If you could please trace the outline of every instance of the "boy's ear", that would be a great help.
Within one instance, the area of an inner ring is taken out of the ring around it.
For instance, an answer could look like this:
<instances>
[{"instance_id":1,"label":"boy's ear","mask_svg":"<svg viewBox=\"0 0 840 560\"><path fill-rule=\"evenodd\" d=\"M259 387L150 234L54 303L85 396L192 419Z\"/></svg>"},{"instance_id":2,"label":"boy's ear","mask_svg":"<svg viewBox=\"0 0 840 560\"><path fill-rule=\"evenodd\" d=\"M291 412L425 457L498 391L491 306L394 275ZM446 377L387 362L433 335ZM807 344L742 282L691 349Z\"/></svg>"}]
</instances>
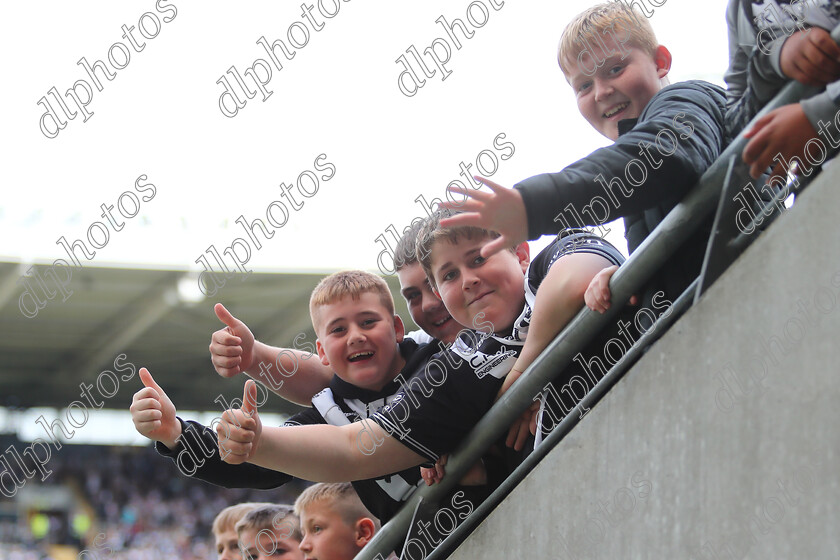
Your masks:
<instances>
[{"instance_id":1,"label":"boy's ear","mask_svg":"<svg viewBox=\"0 0 840 560\"><path fill-rule=\"evenodd\" d=\"M321 362L325 367L330 365L324 349L320 339L316 339L316 346L318 355Z\"/></svg>"},{"instance_id":2,"label":"boy's ear","mask_svg":"<svg viewBox=\"0 0 840 560\"><path fill-rule=\"evenodd\" d=\"M394 324L397 344L403 341L405 334L405 328L404 324L399 315L395 314L394 317Z\"/></svg>"},{"instance_id":3,"label":"boy's ear","mask_svg":"<svg viewBox=\"0 0 840 560\"><path fill-rule=\"evenodd\" d=\"M356 543L360 548L365 546L373 537L375 533L375 522L369 518L361 518L356 523Z\"/></svg>"},{"instance_id":4,"label":"boy's ear","mask_svg":"<svg viewBox=\"0 0 840 560\"><path fill-rule=\"evenodd\" d=\"M654 59L657 69L657 74L660 79L664 78L669 73L672 61L672 56L669 50L664 45L658 45L654 53Z\"/></svg>"},{"instance_id":5,"label":"boy's ear","mask_svg":"<svg viewBox=\"0 0 840 560\"><path fill-rule=\"evenodd\" d=\"M523 273L525 273L530 263L530 250L529 246L527 242L523 242L516 247L515 254L517 258L522 269Z\"/></svg>"}]
</instances>

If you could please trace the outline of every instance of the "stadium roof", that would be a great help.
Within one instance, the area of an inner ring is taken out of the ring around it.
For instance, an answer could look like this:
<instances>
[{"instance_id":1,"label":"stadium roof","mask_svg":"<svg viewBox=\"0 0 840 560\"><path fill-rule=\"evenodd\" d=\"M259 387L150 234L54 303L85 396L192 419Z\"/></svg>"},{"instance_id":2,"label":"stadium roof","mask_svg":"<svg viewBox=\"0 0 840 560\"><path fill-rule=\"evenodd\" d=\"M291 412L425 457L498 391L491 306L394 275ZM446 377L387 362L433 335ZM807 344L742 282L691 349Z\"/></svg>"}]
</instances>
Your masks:
<instances>
[{"instance_id":1,"label":"stadium roof","mask_svg":"<svg viewBox=\"0 0 840 560\"><path fill-rule=\"evenodd\" d=\"M218 301L248 324L257 339L272 345L292 346L296 335L304 334L303 344L315 342L308 312L309 295L322 274L256 273L234 277L210 299L198 292L195 273L175 269L107 268L84 267L75 269L68 287L73 293L63 302L60 291L48 300L34 276L43 278L50 265L25 265L18 262L0 262L0 370L0 407L25 408L40 406L63 408L82 398L80 384L95 384L101 372L108 370L124 376L130 371L115 371L115 357L126 354L116 365L125 368L127 363L148 368L179 409L222 410L216 399L222 393L226 399L240 397L244 380L226 380L217 375L210 361L208 346L212 333L223 326L214 314L213 304ZM105 408L128 409L133 394L141 385L138 376L120 384L118 392L105 403ZM298 409L279 398L270 398L265 408L275 412L292 412ZM34 300L24 294L27 285L46 305L29 318L35 308ZM409 317L402 297L395 297L398 313L408 321ZM105 393L114 392L113 384L104 377L101 382ZM398 291L398 281L394 277L386 278L395 295ZM55 285L51 278L44 283L52 290ZM101 400L95 388L92 395Z\"/></svg>"}]
</instances>

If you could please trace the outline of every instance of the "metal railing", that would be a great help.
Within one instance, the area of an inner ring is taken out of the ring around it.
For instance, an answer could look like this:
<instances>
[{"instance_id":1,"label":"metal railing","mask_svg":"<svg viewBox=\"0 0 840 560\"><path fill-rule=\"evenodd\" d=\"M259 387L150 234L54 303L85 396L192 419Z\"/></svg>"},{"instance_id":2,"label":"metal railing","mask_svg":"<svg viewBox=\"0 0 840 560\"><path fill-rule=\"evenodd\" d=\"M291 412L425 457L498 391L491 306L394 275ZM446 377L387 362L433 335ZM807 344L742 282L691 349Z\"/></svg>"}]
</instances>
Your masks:
<instances>
[{"instance_id":1,"label":"metal railing","mask_svg":"<svg viewBox=\"0 0 840 560\"><path fill-rule=\"evenodd\" d=\"M448 459L444 480L430 487L422 487L411 496L399 512L383 527L357 556L356 560L382 560L402 543L419 504L438 504L492 445L496 442L552 379L572 362L573 357L615 318L622 306L614 305L603 315L584 307L476 425ZM611 278L610 286L612 302L625 302L646 283L717 208L725 178L745 177L741 154L748 141L741 133L723 152L703 175L696 186L672 210ZM632 365L643 349L664 333L668 325L692 305L699 278L675 302L668 317L661 317L648 338L643 337L606 374L569 414L557 425L552 433L515 472L426 558L445 558L531 470L580 420L575 410L593 407ZM762 110L745 129L749 129L757 119L778 107L795 102L820 90L791 81ZM743 235L729 243L745 249ZM840 43L840 25L831 34ZM764 208L776 205L772 199ZM731 174L730 165L740 173Z\"/></svg>"}]
</instances>

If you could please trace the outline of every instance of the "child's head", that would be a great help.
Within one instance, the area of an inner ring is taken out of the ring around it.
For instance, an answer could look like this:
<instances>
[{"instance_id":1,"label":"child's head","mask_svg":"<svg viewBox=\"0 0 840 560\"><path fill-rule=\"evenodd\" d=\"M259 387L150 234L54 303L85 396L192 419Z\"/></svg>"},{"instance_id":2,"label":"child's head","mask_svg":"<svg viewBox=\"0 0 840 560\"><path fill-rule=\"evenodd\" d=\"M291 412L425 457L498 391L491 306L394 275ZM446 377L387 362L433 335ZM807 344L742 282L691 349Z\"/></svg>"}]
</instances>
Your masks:
<instances>
[{"instance_id":1,"label":"child's head","mask_svg":"<svg viewBox=\"0 0 840 560\"><path fill-rule=\"evenodd\" d=\"M364 506L350 483L320 483L307 488L295 501L295 512L299 515L304 536L300 546L307 559L328 560L351 560L368 543L379 528L379 522Z\"/></svg>"},{"instance_id":2,"label":"child's head","mask_svg":"<svg viewBox=\"0 0 840 560\"><path fill-rule=\"evenodd\" d=\"M317 350L323 364L331 367L340 378L361 388L379 390L396 377L403 363L397 344L402 341L405 329L401 320L394 312L393 300L388 286L381 277L364 271L345 271L333 274L322 279L313 291L310 300L310 313L317 338Z\"/></svg>"},{"instance_id":3,"label":"child's head","mask_svg":"<svg viewBox=\"0 0 840 560\"><path fill-rule=\"evenodd\" d=\"M666 76L670 68L671 56L668 50L658 43L647 18L623 2L613 1L593 6L580 14L569 23L562 34L558 50L558 61L567 80L574 90L580 112L589 123L603 135L613 140L618 138L618 120L638 118L654 94L667 84Z\"/></svg>"},{"instance_id":4,"label":"child's head","mask_svg":"<svg viewBox=\"0 0 840 560\"><path fill-rule=\"evenodd\" d=\"M486 259L479 255L484 245L498 237L498 233L474 227L444 227L440 225L440 220L452 214L446 211L438 211L431 216L418 234L416 250L417 256L433 288L443 301L453 318L459 323L469 328L480 328L486 331L486 322L492 323L492 332L503 332L509 329L522 310L524 303L524 275L530 261L529 249L527 243L498 252Z\"/></svg>"},{"instance_id":5,"label":"child's head","mask_svg":"<svg viewBox=\"0 0 840 560\"><path fill-rule=\"evenodd\" d=\"M235 527L238 521L243 518L246 514L253 510L270 504L264 503L246 502L227 507L220 512L215 518L212 525L212 531L216 547L218 560L241 560L241 555L238 543L238 537Z\"/></svg>"},{"instance_id":6,"label":"child's head","mask_svg":"<svg viewBox=\"0 0 840 560\"><path fill-rule=\"evenodd\" d=\"M400 284L402 294L406 302L412 318L417 325L431 336L444 342L452 344L463 327L453 319L439 297L434 294L424 271L416 257L416 239L423 222L418 220L413 223L398 242L395 253L395 265Z\"/></svg>"},{"instance_id":7,"label":"child's head","mask_svg":"<svg viewBox=\"0 0 840 560\"><path fill-rule=\"evenodd\" d=\"M237 533L243 560L303 560L303 555L300 550L301 534L299 519L292 506L286 505L267 504L250 511L236 523L235 529Z\"/></svg>"}]
</instances>

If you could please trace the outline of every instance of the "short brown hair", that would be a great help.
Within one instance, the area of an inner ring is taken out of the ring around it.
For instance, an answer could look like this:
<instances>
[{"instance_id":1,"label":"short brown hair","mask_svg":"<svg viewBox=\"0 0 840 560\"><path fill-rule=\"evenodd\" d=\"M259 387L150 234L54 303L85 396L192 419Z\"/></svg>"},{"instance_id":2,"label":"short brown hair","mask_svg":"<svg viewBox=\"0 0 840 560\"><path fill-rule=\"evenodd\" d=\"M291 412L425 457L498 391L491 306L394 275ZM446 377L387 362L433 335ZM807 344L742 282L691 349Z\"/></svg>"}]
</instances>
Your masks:
<instances>
[{"instance_id":1,"label":"short brown hair","mask_svg":"<svg viewBox=\"0 0 840 560\"><path fill-rule=\"evenodd\" d=\"M616 31L616 27L624 31L623 37L629 33L629 43L653 56L659 43L647 18L632 6L620 1L611 1L595 5L577 15L566 27L562 33L558 48L558 62L564 74L568 75L572 69L566 63L576 59L576 55L580 54L593 37L600 39L603 34L612 33L616 37L622 34Z\"/></svg>"},{"instance_id":2,"label":"short brown hair","mask_svg":"<svg viewBox=\"0 0 840 560\"><path fill-rule=\"evenodd\" d=\"M462 237L469 239L481 239L485 238L494 239L500 237L499 232L471 226L442 227L439 221L459 213L444 209L436 211L424 222L417 235L416 252L416 257L425 272L432 287L436 289L436 283L431 268L431 252L435 243L442 240L455 244Z\"/></svg>"},{"instance_id":3,"label":"short brown hair","mask_svg":"<svg viewBox=\"0 0 840 560\"><path fill-rule=\"evenodd\" d=\"M371 519L374 523L376 530L380 529L380 522L374 515L370 513L360 500L351 483L347 482L340 483L319 483L305 489L296 500L294 506L295 513L300 517L308 506L316 502L324 501L329 503L332 510L337 512L348 527L353 527L358 520L365 518Z\"/></svg>"},{"instance_id":4,"label":"short brown hair","mask_svg":"<svg viewBox=\"0 0 840 560\"><path fill-rule=\"evenodd\" d=\"M245 530L252 529L258 533L264 530L275 532L275 537L282 538L291 538L300 542L302 538L299 519L292 506L284 504L266 504L250 511L236 523L235 528L239 536Z\"/></svg>"},{"instance_id":5,"label":"short brown hair","mask_svg":"<svg viewBox=\"0 0 840 560\"><path fill-rule=\"evenodd\" d=\"M212 524L212 533L217 536L229 529L234 529L236 525L245 515L251 511L271 504L267 503L249 502L239 503L225 508L217 514Z\"/></svg>"},{"instance_id":6,"label":"short brown hair","mask_svg":"<svg viewBox=\"0 0 840 560\"><path fill-rule=\"evenodd\" d=\"M349 296L358 301L362 294L370 292L378 295L382 304L391 315L395 315L394 301L387 283L381 277L368 272L357 270L351 270L334 273L322 279L312 292L309 305L312 322L317 334L319 323L316 311L318 307L334 303Z\"/></svg>"},{"instance_id":7,"label":"short brown hair","mask_svg":"<svg viewBox=\"0 0 840 560\"><path fill-rule=\"evenodd\" d=\"M407 266L418 262L416 255L416 242L418 234L426 221L420 218L416 218L405 231L403 235L397 243L394 256L395 270L398 272Z\"/></svg>"}]
</instances>

